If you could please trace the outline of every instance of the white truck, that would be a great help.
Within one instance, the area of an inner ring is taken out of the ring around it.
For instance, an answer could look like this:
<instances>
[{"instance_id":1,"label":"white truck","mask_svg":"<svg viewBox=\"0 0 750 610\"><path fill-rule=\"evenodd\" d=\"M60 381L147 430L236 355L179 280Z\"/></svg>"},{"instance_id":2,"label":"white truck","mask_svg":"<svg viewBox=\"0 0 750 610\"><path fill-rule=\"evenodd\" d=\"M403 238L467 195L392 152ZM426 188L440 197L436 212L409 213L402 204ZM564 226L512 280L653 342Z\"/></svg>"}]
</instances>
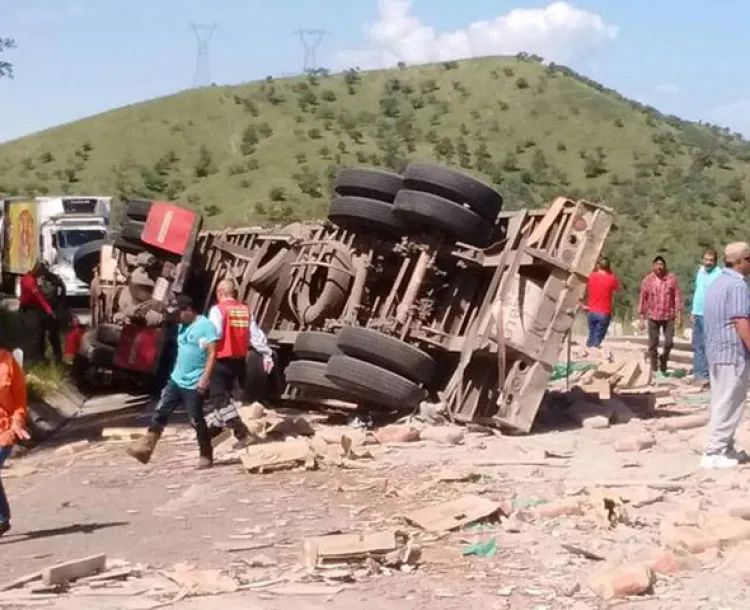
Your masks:
<instances>
[{"instance_id":1,"label":"white truck","mask_svg":"<svg viewBox=\"0 0 750 610\"><path fill-rule=\"evenodd\" d=\"M3 213L0 222L0 234L2 242L2 282L4 292L19 295L20 275L29 271L37 261L44 261L62 280L69 298L89 297L89 286L77 278L73 265L73 257L80 246L95 240L105 239L108 233L111 207L111 196L45 196L41 197L17 197L3 200Z\"/></svg>"}]
</instances>

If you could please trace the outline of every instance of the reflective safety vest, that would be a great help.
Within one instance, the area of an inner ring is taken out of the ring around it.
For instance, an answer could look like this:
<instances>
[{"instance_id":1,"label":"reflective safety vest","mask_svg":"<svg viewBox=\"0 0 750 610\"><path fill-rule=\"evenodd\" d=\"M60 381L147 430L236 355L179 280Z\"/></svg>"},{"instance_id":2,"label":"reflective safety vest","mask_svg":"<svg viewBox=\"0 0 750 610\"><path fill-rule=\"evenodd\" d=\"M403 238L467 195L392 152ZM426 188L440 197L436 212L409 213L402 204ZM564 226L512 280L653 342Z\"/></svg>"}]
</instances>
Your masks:
<instances>
[{"instance_id":1,"label":"reflective safety vest","mask_svg":"<svg viewBox=\"0 0 750 610\"><path fill-rule=\"evenodd\" d=\"M240 303L233 299L228 299L217 304L223 320L223 332L217 348L217 358L243 358L247 356L249 350L250 330L250 311L246 304Z\"/></svg>"}]
</instances>

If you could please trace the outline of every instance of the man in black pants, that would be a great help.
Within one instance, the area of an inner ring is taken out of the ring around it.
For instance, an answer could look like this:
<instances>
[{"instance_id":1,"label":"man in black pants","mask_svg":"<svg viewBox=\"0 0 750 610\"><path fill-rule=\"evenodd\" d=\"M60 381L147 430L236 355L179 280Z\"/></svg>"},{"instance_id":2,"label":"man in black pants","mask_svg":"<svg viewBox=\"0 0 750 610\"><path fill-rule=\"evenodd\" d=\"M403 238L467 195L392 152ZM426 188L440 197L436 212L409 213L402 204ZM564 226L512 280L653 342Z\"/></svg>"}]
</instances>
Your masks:
<instances>
[{"instance_id":1,"label":"man in black pants","mask_svg":"<svg viewBox=\"0 0 750 610\"><path fill-rule=\"evenodd\" d=\"M236 286L232 280L226 279L219 282L216 290L217 304L210 309L208 316L215 326L219 339L217 350L217 360L211 380L211 401L215 411L208 416L208 421L214 435L218 434L223 427L231 428L237 441L234 448L241 448L251 443L253 439L247 427L240 417L232 401L235 384L239 385L244 392L246 381L247 360L251 342L256 350L262 353L265 373L269 373L273 366L272 354L265 341L265 337L255 324L248 307L243 303L238 302Z\"/></svg>"},{"instance_id":2,"label":"man in black pants","mask_svg":"<svg viewBox=\"0 0 750 610\"><path fill-rule=\"evenodd\" d=\"M651 272L642 281L638 308L642 327L648 327L648 353L650 366L653 372L659 371L664 374L667 370L669 358L673 343L675 328L682 326L683 301L682 295L677 277L667 269L666 261L662 256L658 256L653 259ZM664 342L661 356L658 355L658 348L660 332L664 333Z\"/></svg>"}]
</instances>

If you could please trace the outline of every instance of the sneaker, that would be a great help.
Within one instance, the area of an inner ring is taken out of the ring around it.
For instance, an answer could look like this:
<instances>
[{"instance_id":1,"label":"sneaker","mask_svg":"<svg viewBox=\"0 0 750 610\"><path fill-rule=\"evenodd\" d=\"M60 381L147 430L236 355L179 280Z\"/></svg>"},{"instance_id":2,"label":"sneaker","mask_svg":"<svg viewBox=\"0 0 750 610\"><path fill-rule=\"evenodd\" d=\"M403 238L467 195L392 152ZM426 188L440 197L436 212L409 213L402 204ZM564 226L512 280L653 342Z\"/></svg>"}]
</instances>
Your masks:
<instances>
[{"instance_id":1,"label":"sneaker","mask_svg":"<svg viewBox=\"0 0 750 610\"><path fill-rule=\"evenodd\" d=\"M704 455L701 457L699 466L703 469L730 469L739 466L740 461L733 456L724 454L716 454L712 455Z\"/></svg>"},{"instance_id":2,"label":"sneaker","mask_svg":"<svg viewBox=\"0 0 750 610\"><path fill-rule=\"evenodd\" d=\"M4 522L0 523L0 537L1 537L9 531L11 530L11 527L10 522Z\"/></svg>"}]
</instances>

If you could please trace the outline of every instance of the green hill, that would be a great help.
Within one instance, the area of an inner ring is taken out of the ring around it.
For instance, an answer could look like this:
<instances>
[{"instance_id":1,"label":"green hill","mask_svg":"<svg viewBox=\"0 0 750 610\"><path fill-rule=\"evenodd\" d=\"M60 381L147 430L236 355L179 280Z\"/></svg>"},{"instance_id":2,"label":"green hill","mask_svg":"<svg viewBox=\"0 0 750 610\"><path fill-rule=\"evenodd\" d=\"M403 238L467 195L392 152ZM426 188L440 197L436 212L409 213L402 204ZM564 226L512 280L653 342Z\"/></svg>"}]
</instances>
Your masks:
<instances>
[{"instance_id":1,"label":"green hill","mask_svg":"<svg viewBox=\"0 0 750 610\"><path fill-rule=\"evenodd\" d=\"M341 165L383 166L401 170L410 159L437 161L459 167L494 184L504 195L507 208L540 207L560 194L604 202L618 211L618 228L612 235L608 250L626 285L626 305L632 304L639 280L655 254L662 253L681 276L686 290L704 246L718 247L743 234L750 174L750 143L726 129L683 121L625 98L561 66L544 66L539 58L523 54L363 73L321 74L194 90L122 108L0 145L0 194L30 194L91 192L173 199L202 209L211 226L325 216L333 176Z\"/></svg>"}]
</instances>

